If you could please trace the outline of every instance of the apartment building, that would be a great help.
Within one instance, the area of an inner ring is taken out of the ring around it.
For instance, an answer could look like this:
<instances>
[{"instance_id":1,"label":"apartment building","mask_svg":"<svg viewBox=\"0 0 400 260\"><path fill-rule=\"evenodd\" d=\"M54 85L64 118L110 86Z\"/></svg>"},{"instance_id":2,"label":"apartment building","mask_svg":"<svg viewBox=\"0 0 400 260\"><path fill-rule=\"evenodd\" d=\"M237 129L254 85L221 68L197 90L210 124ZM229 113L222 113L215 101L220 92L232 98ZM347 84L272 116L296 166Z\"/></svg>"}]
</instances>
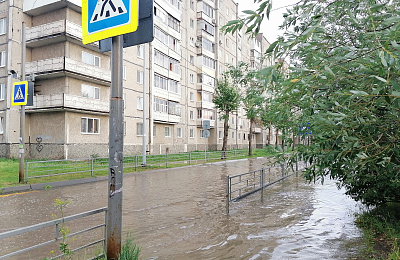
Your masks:
<instances>
[{"instance_id":1,"label":"apartment building","mask_svg":"<svg viewBox=\"0 0 400 260\"><path fill-rule=\"evenodd\" d=\"M154 42L123 49L124 129L124 155L141 154L143 138L146 139L148 153L155 154L174 153L198 150L216 150L222 147L223 123L214 107L212 100L216 83L229 64L235 65L242 61L249 62L254 69L261 66L259 57L270 45L262 35L250 40L243 32L225 35L220 30L221 26L238 16L238 6L233 0L154 0ZM0 157L18 157L19 129L19 107L11 106L12 83L20 79L12 77L10 70L21 71L21 36L22 22L26 23L26 76L35 78L34 106L26 106L25 154L26 158L81 158L93 155L108 156L108 135L109 101L111 77L109 52L100 53L98 42L86 45L82 44L81 0L6 0L0 2ZM248 147L249 125L243 108L231 115L228 143L230 149ZM271 131L255 126L253 138L255 146L263 147L271 137ZM210 136L205 138L203 126L204 121L210 122ZM143 111L147 115L144 125Z\"/></svg>"}]
</instances>

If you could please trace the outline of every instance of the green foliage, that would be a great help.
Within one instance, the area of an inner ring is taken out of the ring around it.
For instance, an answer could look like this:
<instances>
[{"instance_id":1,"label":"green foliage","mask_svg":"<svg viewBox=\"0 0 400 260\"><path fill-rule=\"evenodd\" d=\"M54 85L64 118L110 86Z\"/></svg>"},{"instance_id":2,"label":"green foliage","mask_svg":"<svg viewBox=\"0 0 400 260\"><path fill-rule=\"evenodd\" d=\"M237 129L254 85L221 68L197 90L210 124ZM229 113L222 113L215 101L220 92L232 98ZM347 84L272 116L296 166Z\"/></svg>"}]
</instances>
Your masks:
<instances>
[{"instance_id":1,"label":"green foliage","mask_svg":"<svg viewBox=\"0 0 400 260\"><path fill-rule=\"evenodd\" d=\"M131 237L128 237L128 238L122 246L121 253L118 258L118 260L135 260L139 259L140 249L141 248L136 245Z\"/></svg>"},{"instance_id":2,"label":"green foliage","mask_svg":"<svg viewBox=\"0 0 400 260\"><path fill-rule=\"evenodd\" d=\"M388 204L364 213L358 216L356 222L357 226L362 229L366 246L367 247L360 252L360 256L364 259L386 259L391 260L400 259L400 247L399 243L400 239L400 204Z\"/></svg>"},{"instance_id":3,"label":"green foliage","mask_svg":"<svg viewBox=\"0 0 400 260\"><path fill-rule=\"evenodd\" d=\"M310 180L322 180L328 176L337 180L353 198L369 205L382 205L388 202L400 202L400 110L400 6L396 0L341 0L313 1L305 0L287 10L282 28L288 29L285 35L271 45L267 52L276 60L283 58L290 59L292 63L288 71L284 71L277 65L263 69L264 84L271 92L271 98L267 101L268 107L263 115L264 121L276 126L286 135L297 134L299 124L311 123L312 141L310 146L299 146L294 156L300 155L312 163L304 175ZM249 21L254 13L249 13L245 21ZM235 31L233 26L230 31Z\"/></svg>"},{"instance_id":4,"label":"green foliage","mask_svg":"<svg viewBox=\"0 0 400 260\"><path fill-rule=\"evenodd\" d=\"M64 214L64 208L72 202L69 200L64 201L59 199L55 199L54 202L54 206L58 208L61 214L62 223L61 224L58 231L60 232L62 236L62 240L59 244L59 248L60 250L63 254L63 258L66 259L71 259L73 253L70 248L69 244L67 243L67 239L68 235L70 232L69 228L65 225ZM56 218L57 216L53 214L53 218Z\"/></svg>"}]
</instances>

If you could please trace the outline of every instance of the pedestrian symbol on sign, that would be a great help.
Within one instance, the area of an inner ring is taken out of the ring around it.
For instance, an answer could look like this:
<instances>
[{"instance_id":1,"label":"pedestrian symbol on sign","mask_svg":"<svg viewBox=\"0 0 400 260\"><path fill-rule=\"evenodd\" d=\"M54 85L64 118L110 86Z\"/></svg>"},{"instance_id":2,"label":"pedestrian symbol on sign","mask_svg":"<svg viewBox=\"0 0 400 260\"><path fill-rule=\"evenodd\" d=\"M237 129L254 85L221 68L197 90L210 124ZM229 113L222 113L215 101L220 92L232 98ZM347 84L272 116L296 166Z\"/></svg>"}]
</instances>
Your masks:
<instances>
[{"instance_id":1,"label":"pedestrian symbol on sign","mask_svg":"<svg viewBox=\"0 0 400 260\"><path fill-rule=\"evenodd\" d=\"M14 98L14 100L18 101L20 100L24 100L25 98L23 93L21 89L22 86L21 85L17 85L18 89L16 94Z\"/></svg>"},{"instance_id":2,"label":"pedestrian symbol on sign","mask_svg":"<svg viewBox=\"0 0 400 260\"><path fill-rule=\"evenodd\" d=\"M98 0L90 22L91 23L92 23L117 16L123 14L127 13L127 10L122 0Z\"/></svg>"}]
</instances>

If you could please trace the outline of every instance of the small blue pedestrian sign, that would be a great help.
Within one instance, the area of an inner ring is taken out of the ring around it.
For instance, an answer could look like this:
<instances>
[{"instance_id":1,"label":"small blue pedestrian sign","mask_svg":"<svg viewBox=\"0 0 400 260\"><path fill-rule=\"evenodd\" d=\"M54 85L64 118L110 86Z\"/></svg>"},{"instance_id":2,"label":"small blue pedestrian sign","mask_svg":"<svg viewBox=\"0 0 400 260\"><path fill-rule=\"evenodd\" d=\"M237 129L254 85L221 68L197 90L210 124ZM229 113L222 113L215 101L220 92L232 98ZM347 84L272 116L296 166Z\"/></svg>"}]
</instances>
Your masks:
<instances>
[{"instance_id":1,"label":"small blue pedestrian sign","mask_svg":"<svg viewBox=\"0 0 400 260\"><path fill-rule=\"evenodd\" d=\"M12 106L25 105L27 104L28 88L28 83L27 81L24 81L20 82L15 82L13 83L12 100Z\"/></svg>"},{"instance_id":2,"label":"small blue pedestrian sign","mask_svg":"<svg viewBox=\"0 0 400 260\"><path fill-rule=\"evenodd\" d=\"M107 38L135 31L137 29L138 21L138 0L83 0L82 12L83 38L83 43L85 44Z\"/></svg>"}]
</instances>

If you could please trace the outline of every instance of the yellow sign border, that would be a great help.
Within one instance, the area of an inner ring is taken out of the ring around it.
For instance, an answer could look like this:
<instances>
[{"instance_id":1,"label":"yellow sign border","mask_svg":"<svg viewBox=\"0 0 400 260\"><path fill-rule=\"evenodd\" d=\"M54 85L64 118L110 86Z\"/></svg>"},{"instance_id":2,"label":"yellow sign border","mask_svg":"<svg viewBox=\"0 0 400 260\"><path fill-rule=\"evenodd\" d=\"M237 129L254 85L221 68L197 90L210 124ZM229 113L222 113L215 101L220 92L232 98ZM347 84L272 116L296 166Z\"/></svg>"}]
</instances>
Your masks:
<instances>
[{"instance_id":1,"label":"yellow sign border","mask_svg":"<svg viewBox=\"0 0 400 260\"><path fill-rule=\"evenodd\" d=\"M88 0L82 0L82 40L83 44L87 44L90 43L115 36L124 34L136 31L138 26L139 7L139 0L130 0L130 23L120 26L112 28L102 31L90 34L88 34L88 22L91 20L88 16Z\"/></svg>"},{"instance_id":2,"label":"yellow sign border","mask_svg":"<svg viewBox=\"0 0 400 260\"><path fill-rule=\"evenodd\" d=\"M11 99L12 106L25 105L27 104L28 87L28 81L22 81L20 82L15 82L13 83L12 92L12 101ZM25 85L25 93L24 97L25 97L23 102L14 102L15 94L15 86L18 85Z\"/></svg>"}]
</instances>

